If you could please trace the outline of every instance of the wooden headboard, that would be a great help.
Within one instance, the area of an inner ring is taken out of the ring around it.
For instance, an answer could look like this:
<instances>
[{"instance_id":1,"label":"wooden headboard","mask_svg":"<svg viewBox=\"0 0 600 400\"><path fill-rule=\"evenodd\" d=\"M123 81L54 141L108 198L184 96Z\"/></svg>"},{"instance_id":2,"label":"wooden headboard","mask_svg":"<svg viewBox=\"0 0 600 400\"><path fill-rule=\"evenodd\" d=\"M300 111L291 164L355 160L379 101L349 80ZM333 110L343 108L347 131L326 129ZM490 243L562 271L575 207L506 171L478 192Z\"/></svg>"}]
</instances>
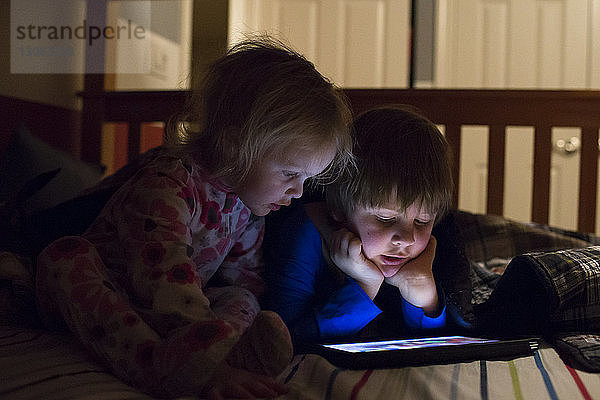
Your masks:
<instances>
[{"instance_id":1,"label":"wooden headboard","mask_svg":"<svg viewBox=\"0 0 600 400\"><path fill-rule=\"evenodd\" d=\"M578 221L578 230L585 232L595 231L598 163L598 133L600 126L600 91L576 90L561 91L539 90L457 90L435 89L343 89L355 114L372 107L388 104L410 104L419 109L434 122L445 126L445 133L454 153L455 160L460 160L461 138L461 126L466 125L483 125L489 127L487 213L503 215L506 126L528 126L534 128L533 190L531 221L546 224L549 218L550 181L552 144L551 137L551 127L581 127L581 146ZM140 148L140 127L142 122L165 121L183 106L188 93L184 91L165 91L161 92L107 92L92 94L83 94L83 118L82 157L87 161L100 162L101 127L104 122L125 122L129 124L128 154L130 158L138 153ZM458 188L460 174L457 166L454 171L454 178ZM455 192L453 203L458 205L458 191Z\"/></svg>"}]
</instances>

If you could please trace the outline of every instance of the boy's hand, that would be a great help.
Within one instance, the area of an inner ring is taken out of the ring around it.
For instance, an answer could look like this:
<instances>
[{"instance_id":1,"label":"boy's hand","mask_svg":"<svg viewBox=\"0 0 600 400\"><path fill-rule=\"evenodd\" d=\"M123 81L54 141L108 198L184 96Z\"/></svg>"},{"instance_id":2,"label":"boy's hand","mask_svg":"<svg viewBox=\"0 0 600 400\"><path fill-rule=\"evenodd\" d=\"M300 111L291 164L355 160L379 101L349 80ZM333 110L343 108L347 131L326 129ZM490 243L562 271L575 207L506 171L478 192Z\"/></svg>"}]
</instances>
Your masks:
<instances>
[{"instance_id":1,"label":"boy's hand","mask_svg":"<svg viewBox=\"0 0 600 400\"><path fill-rule=\"evenodd\" d=\"M344 228L334 232L331 239L330 256L331 260L335 263L338 268L351 277L355 279L371 299L375 297L379 290L384 278L381 272L374 263L365 257L362 251L362 242L354 233Z\"/></svg>"},{"instance_id":2,"label":"boy's hand","mask_svg":"<svg viewBox=\"0 0 600 400\"><path fill-rule=\"evenodd\" d=\"M431 315L435 314L437 310L438 300L436 285L433 277L432 266L435 255L436 244L437 244L435 237L431 236L427 246L419 256L409 261L394 275L385 279L386 283L390 284L398 288L403 298L410 303L423 309L426 315Z\"/></svg>"}]
</instances>

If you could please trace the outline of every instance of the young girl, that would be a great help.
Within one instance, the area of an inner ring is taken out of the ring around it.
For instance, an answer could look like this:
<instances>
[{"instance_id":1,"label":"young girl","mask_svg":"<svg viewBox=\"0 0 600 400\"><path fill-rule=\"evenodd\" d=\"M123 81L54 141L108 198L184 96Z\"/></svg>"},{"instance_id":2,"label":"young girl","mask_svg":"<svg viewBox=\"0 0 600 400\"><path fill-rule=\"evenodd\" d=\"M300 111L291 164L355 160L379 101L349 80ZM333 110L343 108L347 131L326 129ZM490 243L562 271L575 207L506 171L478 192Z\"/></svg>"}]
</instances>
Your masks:
<instances>
[{"instance_id":1,"label":"young girl","mask_svg":"<svg viewBox=\"0 0 600 400\"><path fill-rule=\"evenodd\" d=\"M207 72L202 92L194 97L183 125L170 125L167 145L153 150L107 179L97 188L105 194L107 186L115 192L83 235L62 237L45 248L38 257L37 290L40 312L47 325L55 325L63 320L78 339L119 377L156 396L202 395L212 398L274 397L286 390L273 379L289 362L293 353L288 332L276 313L259 311L257 298L263 291L259 253L263 232L263 216L301 196L304 180L344 166L350 154L350 137L347 130L348 108L336 89L306 59L278 42L252 39L235 46Z\"/></svg>"},{"instance_id":2,"label":"young girl","mask_svg":"<svg viewBox=\"0 0 600 400\"><path fill-rule=\"evenodd\" d=\"M421 116L402 108L387 107L369 111L357 117L353 124L354 147L357 169L351 169L326 188L327 208L337 231L327 225L319 203L297 204L284 213L268 218L264 247L268 288L265 307L280 314L296 341L313 341L360 334L379 336L405 334L411 331L445 327L450 320L461 326L468 326L454 305L458 299L465 308L470 308L469 264L457 249L452 248L457 238L441 239L448 231L449 222L444 217L449 205L453 188L448 145L436 126ZM440 233L437 242L432 232L436 223Z\"/></svg>"}]
</instances>

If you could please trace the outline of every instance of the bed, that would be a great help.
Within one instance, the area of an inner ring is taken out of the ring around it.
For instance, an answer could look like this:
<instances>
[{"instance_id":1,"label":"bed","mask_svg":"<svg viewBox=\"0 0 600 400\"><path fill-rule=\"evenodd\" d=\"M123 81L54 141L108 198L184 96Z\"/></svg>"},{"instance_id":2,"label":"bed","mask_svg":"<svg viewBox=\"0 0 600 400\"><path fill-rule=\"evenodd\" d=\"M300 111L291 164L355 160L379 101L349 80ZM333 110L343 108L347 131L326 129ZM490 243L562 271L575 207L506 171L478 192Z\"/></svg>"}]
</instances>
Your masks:
<instances>
[{"instance_id":1,"label":"bed","mask_svg":"<svg viewBox=\"0 0 600 400\"><path fill-rule=\"evenodd\" d=\"M594 234L597 189L598 131L600 127L600 91L384 89L345 89L346 94L355 113L377 105L396 103L411 104L442 126L456 156L460 157L462 125L489 125L489 148L487 210L481 214L457 210L455 216L470 263L474 305L484 305L492 296L508 298L513 308L504 311L511 312L532 304L531 299L545 306L543 311L533 310L536 322L544 326L545 344L530 356L506 360L475 360L471 362L391 369L349 370L336 367L321 357L311 354L297 354L279 379L289 385L290 392L280 398L299 399L381 399L396 398L419 399L600 399L600 238ZM121 382L88 356L84 349L67 333L45 331L33 319L29 260L3 251L0 256L2 311L0 329L0 399L146 399L150 397ZM140 152L143 124L166 120L184 104L187 93L183 91L167 92L83 92L81 163L97 165L101 159L102 125L108 122L126 123L128 127L126 157L132 159ZM550 132L552 126L575 126L581 128L582 140L577 230L571 231L548 225L551 141ZM535 127L533 203L530 223L517 222L503 217L505 127L515 125ZM459 170L454 170L459 185Z\"/></svg>"}]
</instances>

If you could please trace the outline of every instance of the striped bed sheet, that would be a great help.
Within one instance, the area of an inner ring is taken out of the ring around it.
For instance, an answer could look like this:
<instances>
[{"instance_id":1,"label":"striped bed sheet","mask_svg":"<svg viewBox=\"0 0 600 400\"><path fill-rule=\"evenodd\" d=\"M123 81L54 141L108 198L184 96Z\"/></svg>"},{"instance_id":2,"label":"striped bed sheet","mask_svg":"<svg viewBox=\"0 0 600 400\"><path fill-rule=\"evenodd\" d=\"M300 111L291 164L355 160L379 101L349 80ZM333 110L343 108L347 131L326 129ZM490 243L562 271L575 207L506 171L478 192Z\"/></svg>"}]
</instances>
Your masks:
<instances>
[{"instance_id":1,"label":"striped bed sheet","mask_svg":"<svg viewBox=\"0 0 600 400\"><path fill-rule=\"evenodd\" d=\"M297 356L279 378L291 390L280 399L313 399L323 400L346 399L403 399L492 400L496 399L533 400L548 399L553 400L600 399L600 375L576 370L566 365L552 348L542 348L530 356L507 361L479 361L466 363L374 370L348 370L337 368L322 357L310 354ZM34 329L0 326L0 399L21 400L95 399L143 400L152 398L125 384L92 360L70 335Z\"/></svg>"},{"instance_id":2,"label":"striped bed sheet","mask_svg":"<svg viewBox=\"0 0 600 400\"><path fill-rule=\"evenodd\" d=\"M0 325L0 399L15 400L84 400L145 400L153 398L124 383L90 358L86 352L70 334L50 332L43 330Z\"/></svg>"},{"instance_id":3,"label":"striped bed sheet","mask_svg":"<svg viewBox=\"0 0 600 400\"><path fill-rule=\"evenodd\" d=\"M107 399L148 399L117 380L103 368L90 360L83 349L73 343L70 336L28 329L3 326L0 331L0 368L1 374L0 399L46 399L89 398L100 393L107 393Z\"/></svg>"},{"instance_id":4,"label":"striped bed sheet","mask_svg":"<svg viewBox=\"0 0 600 400\"><path fill-rule=\"evenodd\" d=\"M523 400L527 399L536 400L550 399L555 400L600 399L600 374L587 373L567 366L552 348L543 348L535 351L534 355L506 361L487 361L483 360L474 362L393 369L365 370L349 370L337 368L321 357L313 355L297 355L282 377L290 388L290 392L280 399L313 399L317 400L353 399L474 400L492 400L499 399Z\"/></svg>"}]
</instances>

